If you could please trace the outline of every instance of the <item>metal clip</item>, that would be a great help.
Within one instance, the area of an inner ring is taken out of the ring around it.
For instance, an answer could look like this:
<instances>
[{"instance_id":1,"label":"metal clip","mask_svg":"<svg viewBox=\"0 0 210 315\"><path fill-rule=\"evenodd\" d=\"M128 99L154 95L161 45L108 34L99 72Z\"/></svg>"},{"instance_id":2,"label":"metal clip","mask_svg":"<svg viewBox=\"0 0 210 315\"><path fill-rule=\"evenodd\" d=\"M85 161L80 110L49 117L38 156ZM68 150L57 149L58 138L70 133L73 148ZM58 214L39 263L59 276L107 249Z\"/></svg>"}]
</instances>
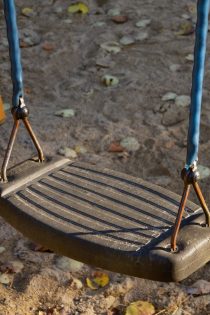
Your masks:
<instances>
[{"instance_id":1,"label":"metal clip","mask_svg":"<svg viewBox=\"0 0 210 315\"><path fill-rule=\"evenodd\" d=\"M182 196L177 216L173 232L171 238L171 247L172 251L176 251L177 247L177 238L181 223L181 222L186 204L190 191L190 189L191 185L192 185L205 215L206 222L206 226L210 227L210 212L204 198L198 183L199 175L199 173L197 169L197 165L196 164L194 165L188 169L184 168L181 173L181 176L184 182L184 187Z\"/></svg>"},{"instance_id":2,"label":"metal clip","mask_svg":"<svg viewBox=\"0 0 210 315\"><path fill-rule=\"evenodd\" d=\"M9 141L4 158L1 170L1 181L3 182L7 182L7 170L12 151L16 137L20 123L20 120L22 120L38 152L39 161L42 162L44 161L44 157L42 149L35 135L28 119L29 112L24 102L23 98L20 98L19 106L15 107L11 110L14 120L13 128L10 137Z\"/></svg>"}]
</instances>

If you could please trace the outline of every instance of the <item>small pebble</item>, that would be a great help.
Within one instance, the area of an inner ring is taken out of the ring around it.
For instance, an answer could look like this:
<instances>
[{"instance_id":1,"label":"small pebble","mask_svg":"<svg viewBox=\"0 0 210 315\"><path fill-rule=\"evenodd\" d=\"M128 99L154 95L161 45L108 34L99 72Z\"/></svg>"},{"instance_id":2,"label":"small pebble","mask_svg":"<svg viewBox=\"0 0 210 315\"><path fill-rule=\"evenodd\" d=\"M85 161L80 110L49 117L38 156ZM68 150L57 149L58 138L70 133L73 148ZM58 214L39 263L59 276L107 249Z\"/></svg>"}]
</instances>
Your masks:
<instances>
[{"instance_id":1,"label":"small pebble","mask_svg":"<svg viewBox=\"0 0 210 315\"><path fill-rule=\"evenodd\" d=\"M187 14L182 14L182 18L188 20L192 18Z\"/></svg>"},{"instance_id":2,"label":"small pebble","mask_svg":"<svg viewBox=\"0 0 210 315\"><path fill-rule=\"evenodd\" d=\"M41 40L41 38L39 34L33 30L24 28L20 32L20 44L22 48L30 47L35 46L40 44Z\"/></svg>"},{"instance_id":3,"label":"small pebble","mask_svg":"<svg viewBox=\"0 0 210 315\"><path fill-rule=\"evenodd\" d=\"M194 59L194 55L193 54L189 54L184 58L188 61L192 61L193 63Z\"/></svg>"},{"instance_id":4,"label":"small pebble","mask_svg":"<svg viewBox=\"0 0 210 315\"><path fill-rule=\"evenodd\" d=\"M92 25L95 27L103 27L107 24L106 23L102 21L99 21L95 23Z\"/></svg>"},{"instance_id":5,"label":"small pebble","mask_svg":"<svg viewBox=\"0 0 210 315\"><path fill-rule=\"evenodd\" d=\"M198 165L198 170L200 175L200 179L204 179L210 176L210 168L207 167L202 165Z\"/></svg>"},{"instance_id":6,"label":"small pebble","mask_svg":"<svg viewBox=\"0 0 210 315\"><path fill-rule=\"evenodd\" d=\"M67 147L63 147L65 148L60 148L58 152L59 154L66 157L67 158L73 159L77 158L77 152L76 154L75 150L72 149Z\"/></svg>"},{"instance_id":7,"label":"small pebble","mask_svg":"<svg viewBox=\"0 0 210 315\"><path fill-rule=\"evenodd\" d=\"M178 106L185 107L190 105L191 100L190 96L184 95L179 95L181 96L177 96L175 99L175 104Z\"/></svg>"},{"instance_id":8,"label":"small pebble","mask_svg":"<svg viewBox=\"0 0 210 315\"><path fill-rule=\"evenodd\" d=\"M142 32L144 31L140 32L135 36L135 38L136 40L141 41L142 41L148 38L148 32Z\"/></svg>"},{"instance_id":9,"label":"small pebble","mask_svg":"<svg viewBox=\"0 0 210 315\"><path fill-rule=\"evenodd\" d=\"M71 287L74 289L78 289L79 290L83 288L83 283L78 279L74 278L71 283Z\"/></svg>"},{"instance_id":10,"label":"small pebble","mask_svg":"<svg viewBox=\"0 0 210 315\"><path fill-rule=\"evenodd\" d=\"M130 45L135 43L135 40L132 36L126 35L124 36L120 39L120 43L125 46Z\"/></svg>"},{"instance_id":11,"label":"small pebble","mask_svg":"<svg viewBox=\"0 0 210 315\"><path fill-rule=\"evenodd\" d=\"M10 278L7 274L3 273L5 274L1 274L0 277L0 283L5 284L9 284L11 282Z\"/></svg>"},{"instance_id":12,"label":"small pebble","mask_svg":"<svg viewBox=\"0 0 210 315\"><path fill-rule=\"evenodd\" d=\"M162 101L168 101L175 100L177 96L177 94L172 92L170 92L166 93L164 96L163 94Z\"/></svg>"},{"instance_id":13,"label":"small pebble","mask_svg":"<svg viewBox=\"0 0 210 315\"><path fill-rule=\"evenodd\" d=\"M116 8L111 8L113 9L108 10L107 15L110 16L117 16L121 15L121 13L120 9Z\"/></svg>"},{"instance_id":14,"label":"small pebble","mask_svg":"<svg viewBox=\"0 0 210 315\"><path fill-rule=\"evenodd\" d=\"M75 111L72 109L62 109L64 110L60 110L54 113L56 114L54 115L65 118L74 117L75 115Z\"/></svg>"},{"instance_id":15,"label":"small pebble","mask_svg":"<svg viewBox=\"0 0 210 315\"><path fill-rule=\"evenodd\" d=\"M120 145L126 149L127 151L132 152L137 151L140 147L140 145L138 141L135 137L127 137L123 139L122 139L120 143Z\"/></svg>"},{"instance_id":16,"label":"small pebble","mask_svg":"<svg viewBox=\"0 0 210 315\"><path fill-rule=\"evenodd\" d=\"M173 72L179 71L178 70L182 67L178 64L171 64L169 67L169 69Z\"/></svg>"},{"instance_id":17,"label":"small pebble","mask_svg":"<svg viewBox=\"0 0 210 315\"><path fill-rule=\"evenodd\" d=\"M137 26L135 27L144 28L149 25L150 25L151 21L151 19L141 19L143 20L139 20L135 25Z\"/></svg>"},{"instance_id":18,"label":"small pebble","mask_svg":"<svg viewBox=\"0 0 210 315\"><path fill-rule=\"evenodd\" d=\"M106 74L108 75L104 75L101 80L104 85L109 86L115 86L119 84L119 79L117 77L110 75Z\"/></svg>"},{"instance_id":19,"label":"small pebble","mask_svg":"<svg viewBox=\"0 0 210 315\"><path fill-rule=\"evenodd\" d=\"M6 249L4 249L6 248L1 246L0 249L0 253L1 255L4 251L5 252Z\"/></svg>"},{"instance_id":20,"label":"small pebble","mask_svg":"<svg viewBox=\"0 0 210 315\"><path fill-rule=\"evenodd\" d=\"M55 265L56 263L56 267L64 271L69 272L79 272L83 268L84 264L75 260L69 258L64 256L57 258Z\"/></svg>"},{"instance_id":21,"label":"small pebble","mask_svg":"<svg viewBox=\"0 0 210 315\"><path fill-rule=\"evenodd\" d=\"M110 53L114 53L115 54L120 52L121 51L121 47L120 47L119 43L112 41L108 42L105 42L100 45L101 48Z\"/></svg>"}]
</instances>

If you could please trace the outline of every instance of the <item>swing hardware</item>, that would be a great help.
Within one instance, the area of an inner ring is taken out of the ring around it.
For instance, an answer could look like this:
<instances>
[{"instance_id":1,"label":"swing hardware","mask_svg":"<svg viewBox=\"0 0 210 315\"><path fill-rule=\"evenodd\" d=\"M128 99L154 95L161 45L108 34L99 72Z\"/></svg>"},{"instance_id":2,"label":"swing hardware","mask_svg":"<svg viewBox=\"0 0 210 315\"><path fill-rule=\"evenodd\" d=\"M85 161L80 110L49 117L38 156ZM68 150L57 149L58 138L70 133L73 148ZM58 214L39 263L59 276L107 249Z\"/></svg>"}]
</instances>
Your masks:
<instances>
[{"instance_id":1,"label":"swing hardware","mask_svg":"<svg viewBox=\"0 0 210 315\"><path fill-rule=\"evenodd\" d=\"M37 150L38 154L39 161L42 162L44 161L44 157L42 149L35 135L28 119L29 112L24 102L23 98L20 98L19 104L17 107L13 107L11 111L13 116L14 122L8 145L3 162L1 172L1 181L5 182L9 181L7 179L7 170L10 158L14 144L19 127L20 123L20 120L22 120Z\"/></svg>"},{"instance_id":2,"label":"swing hardware","mask_svg":"<svg viewBox=\"0 0 210 315\"><path fill-rule=\"evenodd\" d=\"M9 223L35 242L40 243L58 253L86 263L110 270L148 279L163 281L179 281L187 277L210 260L210 214L198 184L199 174L196 167L198 156L202 91L208 24L209 0L198 0L195 51L191 97L186 166L182 172L184 186L181 202L179 196L163 188L128 175L92 165L59 158L44 158L42 150L28 120L28 112L23 99L23 85L19 41L14 0L4 0L4 10L6 19L11 65L11 74L13 86L13 107L12 111L14 123L8 146L2 166L0 188L0 213ZM22 120L32 139L38 153L40 164L34 158L10 168L7 173L7 168L21 119ZM188 200L191 185L193 186L201 206L196 205Z\"/></svg>"},{"instance_id":3,"label":"swing hardware","mask_svg":"<svg viewBox=\"0 0 210 315\"><path fill-rule=\"evenodd\" d=\"M191 185L192 185L199 201L205 215L206 226L210 228L210 212L204 198L201 190L198 183L198 180L200 176L196 165L189 168L190 169L183 168L183 169L181 173L181 178L183 179L184 183L184 187L182 196L174 228L171 239L171 247L172 251L176 252L177 248L177 238L181 223L186 204L190 191L190 189Z\"/></svg>"}]
</instances>

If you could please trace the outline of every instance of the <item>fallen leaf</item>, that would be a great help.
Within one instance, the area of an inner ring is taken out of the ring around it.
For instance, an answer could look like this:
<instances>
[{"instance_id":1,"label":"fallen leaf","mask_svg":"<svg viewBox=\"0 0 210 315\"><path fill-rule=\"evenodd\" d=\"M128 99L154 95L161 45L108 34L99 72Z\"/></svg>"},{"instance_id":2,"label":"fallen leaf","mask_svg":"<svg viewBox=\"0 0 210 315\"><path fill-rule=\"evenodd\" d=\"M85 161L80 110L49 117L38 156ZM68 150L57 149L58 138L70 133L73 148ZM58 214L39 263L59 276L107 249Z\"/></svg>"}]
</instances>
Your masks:
<instances>
[{"instance_id":1,"label":"fallen leaf","mask_svg":"<svg viewBox=\"0 0 210 315\"><path fill-rule=\"evenodd\" d=\"M0 95L0 124L2 124L5 120L5 116L6 118L5 113L4 104L2 99Z\"/></svg>"},{"instance_id":2,"label":"fallen leaf","mask_svg":"<svg viewBox=\"0 0 210 315\"><path fill-rule=\"evenodd\" d=\"M75 3L69 6L68 9L68 13L80 13L85 14L89 13L89 9L87 5L81 2L77 2L79 3Z\"/></svg>"},{"instance_id":3,"label":"fallen leaf","mask_svg":"<svg viewBox=\"0 0 210 315\"><path fill-rule=\"evenodd\" d=\"M116 15L118 16L113 16L112 19L112 21L118 24L122 24L128 21L128 16L124 15Z\"/></svg>"},{"instance_id":4,"label":"fallen leaf","mask_svg":"<svg viewBox=\"0 0 210 315\"><path fill-rule=\"evenodd\" d=\"M108 309L107 315L118 315L122 314L122 313L120 308L115 307L113 308L109 310Z\"/></svg>"},{"instance_id":5,"label":"fallen leaf","mask_svg":"<svg viewBox=\"0 0 210 315\"><path fill-rule=\"evenodd\" d=\"M86 147L85 147L82 145L77 145L77 147L76 145L74 149L77 154L83 154L87 153L87 151Z\"/></svg>"},{"instance_id":6,"label":"fallen leaf","mask_svg":"<svg viewBox=\"0 0 210 315\"><path fill-rule=\"evenodd\" d=\"M193 34L195 30L195 28L192 22L190 21L185 21L185 22L180 24L179 29L179 31L175 34L178 35L185 36Z\"/></svg>"},{"instance_id":7,"label":"fallen leaf","mask_svg":"<svg viewBox=\"0 0 210 315\"><path fill-rule=\"evenodd\" d=\"M103 272L97 271L98 272L94 272L92 277L90 278L86 278L86 282L87 286L93 290L96 290L100 288L104 287L108 285L110 280L108 274L107 274Z\"/></svg>"},{"instance_id":8,"label":"fallen leaf","mask_svg":"<svg viewBox=\"0 0 210 315\"><path fill-rule=\"evenodd\" d=\"M125 150L119 143L115 142L113 142L112 144L111 142L110 148L109 146L108 152L119 153L119 152L123 152Z\"/></svg>"},{"instance_id":9,"label":"fallen leaf","mask_svg":"<svg viewBox=\"0 0 210 315\"><path fill-rule=\"evenodd\" d=\"M87 286L93 290L97 290L98 288L97 287L93 282L93 281L88 278L86 278L86 282Z\"/></svg>"},{"instance_id":10,"label":"fallen leaf","mask_svg":"<svg viewBox=\"0 0 210 315\"><path fill-rule=\"evenodd\" d=\"M115 86L119 84L119 79L117 77L110 75L106 74L108 75L104 75L101 80L103 81L101 82L105 84L103 85L110 86Z\"/></svg>"},{"instance_id":11,"label":"fallen leaf","mask_svg":"<svg viewBox=\"0 0 210 315\"><path fill-rule=\"evenodd\" d=\"M105 287L109 282L109 278L108 274L107 274L103 272L95 272L94 275L93 281L100 287Z\"/></svg>"},{"instance_id":12,"label":"fallen leaf","mask_svg":"<svg viewBox=\"0 0 210 315\"><path fill-rule=\"evenodd\" d=\"M34 13L33 9L28 7L26 7L21 10L22 15L26 16L27 17L31 17Z\"/></svg>"},{"instance_id":13,"label":"fallen leaf","mask_svg":"<svg viewBox=\"0 0 210 315\"><path fill-rule=\"evenodd\" d=\"M43 50L44 50L49 52L54 50L55 48L54 44L49 42L45 42L45 44L44 42L42 46Z\"/></svg>"},{"instance_id":14,"label":"fallen leaf","mask_svg":"<svg viewBox=\"0 0 210 315\"><path fill-rule=\"evenodd\" d=\"M197 11L197 7L195 3L188 3L186 7L187 7L188 12L193 15L195 15Z\"/></svg>"},{"instance_id":15,"label":"fallen leaf","mask_svg":"<svg viewBox=\"0 0 210 315\"><path fill-rule=\"evenodd\" d=\"M32 89L28 87L25 87L24 92L27 94L31 94L32 93Z\"/></svg>"},{"instance_id":16,"label":"fallen leaf","mask_svg":"<svg viewBox=\"0 0 210 315\"><path fill-rule=\"evenodd\" d=\"M116 54L117 53L121 51L121 47L120 47L119 43L112 41L108 42L105 42L100 45L101 48L108 52Z\"/></svg>"},{"instance_id":17,"label":"fallen leaf","mask_svg":"<svg viewBox=\"0 0 210 315\"><path fill-rule=\"evenodd\" d=\"M126 308L126 312L125 315L151 315L155 314L155 309L153 305L151 303L143 301L137 301L132 303Z\"/></svg>"},{"instance_id":18,"label":"fallen leaf","mask_svg":"<svg viewBox=\"0 0 210 315\"><path fill-rule=\"evenodd\" d=\"M36 252L44 252L53 253L53 251L49 249L48 249L45 247L39 244L33 243L30 244L30 249Z\"/></svg>"}]
</instances>

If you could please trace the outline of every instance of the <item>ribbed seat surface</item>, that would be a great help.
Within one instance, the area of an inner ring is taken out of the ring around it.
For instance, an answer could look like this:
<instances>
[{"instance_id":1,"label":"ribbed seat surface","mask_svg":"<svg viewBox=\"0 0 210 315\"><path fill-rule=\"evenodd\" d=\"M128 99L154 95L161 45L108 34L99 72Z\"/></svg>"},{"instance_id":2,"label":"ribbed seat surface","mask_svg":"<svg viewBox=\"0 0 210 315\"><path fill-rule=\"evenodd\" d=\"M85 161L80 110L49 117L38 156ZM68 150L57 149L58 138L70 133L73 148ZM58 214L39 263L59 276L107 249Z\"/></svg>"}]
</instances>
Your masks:
<instances>
[{"instance_id":1,"label":"ribbed seat surface","mask_svg":"<svg viewBox=\"0 0 210 315\"><path fill-rule=\"evenodd\" d=\"M1 184L1 196L0 211L2 216L18 229L29 237L60 253L82 261L112 270L148 278L154 278L153 266L155 257L154 250L159 249L161 242L165 244L163 250L163 256L156 265L158 269L163 263L165 270L159 274L165 274L166 282L171 276L171 256L169 265L164 255L175 256L167 249L170 229L174 224L180 200L179 196L155 185L150 184L140 179L106 169L99 169L94 166L82 163L73 163L68 160L61 160L49 161L41 165L34 161L28 161L11 170L9 177L11 181L7 184ZM200 208L196 205L188 201L185 217L189 217L189 221ZM159 280L164 276L156 275Z\"/></svg>"}]
</instances>

